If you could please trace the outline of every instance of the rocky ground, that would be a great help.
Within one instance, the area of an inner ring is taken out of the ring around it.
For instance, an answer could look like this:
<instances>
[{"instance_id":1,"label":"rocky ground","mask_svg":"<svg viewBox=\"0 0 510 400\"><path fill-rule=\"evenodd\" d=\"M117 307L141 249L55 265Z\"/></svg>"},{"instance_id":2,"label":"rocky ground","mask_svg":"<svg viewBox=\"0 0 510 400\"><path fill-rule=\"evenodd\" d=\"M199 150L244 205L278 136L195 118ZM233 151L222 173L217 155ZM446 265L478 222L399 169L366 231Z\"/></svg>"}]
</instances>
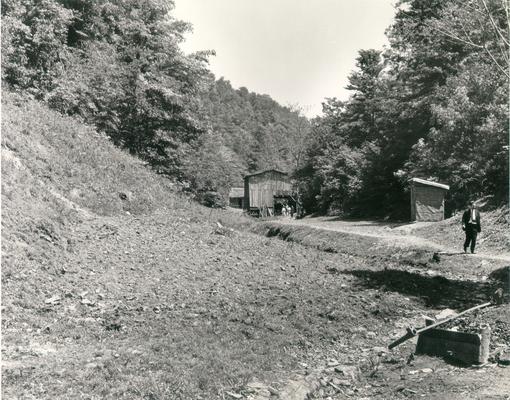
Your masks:
<instances>
[{"instance_id":1,"label":"rocky ground","mask_svg":"<svg viewBox=\"0 0 510 400\"><path fill-rule=\"evenodd\" d=\"M389 351L385 348L392 340L404 334L407 326L423 326L423 315L434 316L447 307L460 310L489 299L493 289L500 281L490 279L490 273L506 265L496 262L480 264L480 260L465 258L460 273L454 271L455 260L433 261L431 253L409 249L396 254L374 253L362 243L343 241L347 251L330 252L228 228L216 222L225 219L223 213L185 207L181 209L168 209L140 217L129 215L101 217L78 211L65 234L40 235L37 245L42 251L22 265L10 265L2 270L3 298L3 395L7 398L146 398L150 399L275 398L379 398L505 399L510 390L510 371L494 355L490 364L480 368L465 368L437 359L413 355L415 340ZM479 311L474 318L494 328L492 352L509 348L510 309L506 304ZM450 269L448 279L440 270ZM422 263L410 264L412 258Z\"/></svg>"}]
</instances>

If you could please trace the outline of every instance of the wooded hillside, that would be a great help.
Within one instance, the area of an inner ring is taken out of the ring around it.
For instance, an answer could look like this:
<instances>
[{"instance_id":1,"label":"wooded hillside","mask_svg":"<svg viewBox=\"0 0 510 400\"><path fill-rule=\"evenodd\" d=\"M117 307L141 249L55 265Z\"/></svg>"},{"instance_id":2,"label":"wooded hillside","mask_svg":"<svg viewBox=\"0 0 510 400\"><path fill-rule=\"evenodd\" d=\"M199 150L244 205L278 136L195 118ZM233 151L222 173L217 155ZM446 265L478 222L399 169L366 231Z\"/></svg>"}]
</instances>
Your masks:
<instances>
[{"instance_id":1,"label":"wooded hillside","mask_svg":"<svg viewBox=\"0 0 510 400\"><path fill-rule=\"evenodd\" d=\"M178 47L191 26L172 17L174 2L159 0L138 1L46 0L38 1L10 0L2 3L2 78L13 90L44 100L53 108L64 114L77 116L112 138L114 143L141 157L160 173L180 182L198 196L208 191L219 191L225 194L232 185L239 182L243 173L266 167L290 168L292 162L291 138L295 126L307 122L298 113L281 106L268 96L251 93L245 89L235 90L224 80L215 81L207 66L208 58L214 51L206 51L187 55Z\"/></svg>"},{"instance_id":2,"label":"wooded hillside","mask_svg":"<svg viewBox=\"0 0 510 400\"><path fill-rule=\"evenodd\" d=\"M350 75L348 88L352 93L350 100L325 99L323 115L310 123L298 107L283 107L266 95L256 94L245 88L235 89L224 78L217 80L208 69L208 58L214 54L213 50L186 54L179 48L191 26L173 17L174 2L164 0L36 0L7 0L2 2L2 81L13 91L42 100L61 113L78 117L110 137L115 144L127 149L201 199L205 193L213 191L225 195L231 186L240 184L243 174L265 168L276 168L294 172L308 212L338 212L350 215L407 218L408 178L417 177L448 183L451 187L446 211L462 208L468 199L492 196L495 203L508 202L508 67L509 33L508 2L504 0L401 0L394 22L387 32L391 44L385 51L360 50L356 69Z\"/></svg>"},{"instance_id":3,"label":"wooded hillside","mask_svg":"<svg viewBox=\"0 0 510 400\"><path fill-rule=\"evenodd\" d=\"M238 183L242 174L262 169L275 168L286 171L293 171L299 165L304 154L306 142L310 134L310 123L302 114L302 110L297 107L282 107L268 95L262 95L250 92L244 87L234 90L229 82L221 78L215 82L203 100L207 107L207 112L212 129L217 135L218 140L237 157L236 176Z\"/></svg>"}]
</instances>

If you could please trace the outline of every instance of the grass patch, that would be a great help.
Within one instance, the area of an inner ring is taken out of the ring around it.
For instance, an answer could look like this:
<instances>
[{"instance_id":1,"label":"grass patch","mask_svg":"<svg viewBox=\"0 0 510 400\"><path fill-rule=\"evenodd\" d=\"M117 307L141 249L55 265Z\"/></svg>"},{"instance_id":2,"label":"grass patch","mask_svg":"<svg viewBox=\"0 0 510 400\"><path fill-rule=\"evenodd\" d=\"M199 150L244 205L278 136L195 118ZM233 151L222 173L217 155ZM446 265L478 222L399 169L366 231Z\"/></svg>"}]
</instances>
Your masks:
<instances>
[{"instance_id":1,"label":"grass patch","mask_svg":"<svg viewBox=\"0 0 510 400\"><path fill-rule=\"evenodd\" d=\"M2 158L4 162L2 166L2 174L7 180L3 186L2 193L8 201L12 198L29 201L32 196L47 202L56 202L54 192L61 195L70 201L99 215L114 215L120 212L129 212L136 215L147 213L157 208L165 207L176 208L183 199L174 192L171 182L151 172L142 162L116 147L104 136L73 118L62 116L36 101L28 100L22 96L4 91L2 98ZM16 190L25 191L30 193L16 193Z\"/></svg>"}]
</instances>

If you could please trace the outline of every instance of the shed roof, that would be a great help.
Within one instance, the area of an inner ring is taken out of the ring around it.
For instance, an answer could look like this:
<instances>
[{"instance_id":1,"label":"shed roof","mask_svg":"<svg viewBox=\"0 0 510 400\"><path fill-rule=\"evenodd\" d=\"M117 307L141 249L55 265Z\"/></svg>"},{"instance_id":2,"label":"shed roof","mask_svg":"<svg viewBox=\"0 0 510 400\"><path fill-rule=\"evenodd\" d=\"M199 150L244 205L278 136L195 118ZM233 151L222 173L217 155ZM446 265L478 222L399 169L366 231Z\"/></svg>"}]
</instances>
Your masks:
<instances>
[{"instance_id":1,"label":"shed roof","mask_svg":"<svg viewBox=\"0 0 510 400\"><path fill-rule=\"evenodd\" d=\"M244 188L240 187L234 187L230 189L229 196L230 198L243 197L244 197Z\"/></svg>"},{"instance_id":2,"label":"shed roof","mask_svg":"<svg viewBox=\"0 0 510 400\"><path fill-rule=\"evenodd\" d=\"M284 175L288 175L286 174L288 173L280 171L276 169L268 169L266 170L258 171L247 175L246 174L244 178L250 177L263 174L269 172L276 172Z\"/></svg>"},{"instance_id":3,"label":"shed roof","mask_svg":"<svg viewBox=\"0 0 510 400\"><path fill-rule=\"evenodd\" d=\"M429 186L437 187L442 189L449 190L450 188L448 185L442 184L435 182L422 179L418 178L413 178L408 181L410 181L414 183L417 183Z\"/></svg>"}]
</instances>

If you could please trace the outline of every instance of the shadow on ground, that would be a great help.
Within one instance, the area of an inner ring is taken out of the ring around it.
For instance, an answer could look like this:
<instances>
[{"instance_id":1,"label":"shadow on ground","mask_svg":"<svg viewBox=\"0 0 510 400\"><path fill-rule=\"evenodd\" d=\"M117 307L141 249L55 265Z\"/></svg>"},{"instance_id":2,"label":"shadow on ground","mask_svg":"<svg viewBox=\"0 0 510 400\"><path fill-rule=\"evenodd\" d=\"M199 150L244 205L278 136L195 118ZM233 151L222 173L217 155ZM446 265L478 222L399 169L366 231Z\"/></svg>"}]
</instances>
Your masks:
<instances>
[{"instance_id":1,"label":"shadow on ground","mask_svg":"<svg viewBox=\"0 0 510 400\"><path fill-rule=\"evenodd\" d=\"M397 292L406 296L412 296L420 299L426 307L441 308L449 307L447 308L461 309L470 307L490 300L494 289L494 282L476 282L470 281L452 280L439 276L432 277L421 275L417 273L391 269L387 269L382 271L364 270L349 270L343 271L340 273L352 275L358 278L356 285L363 288L376 289L386 291Z\"/></svg>"},{"instance_id":2,"label":"shadow on ground","mask_svg":"<svg viewBox=\"0 0 510 400\"><path fill-rule=\"evenodd\" d=\"M335 217L331 217L326 219L326 221L331 222L338 221L345 222L349 222L351 226L364 227L386 227L391 229L396 228L403 226L411 225L412 223L408 221L394 221L390 222L381 220L369 221L365 219L348 218L340 216Z\"/></svg>"}]
</instances>

